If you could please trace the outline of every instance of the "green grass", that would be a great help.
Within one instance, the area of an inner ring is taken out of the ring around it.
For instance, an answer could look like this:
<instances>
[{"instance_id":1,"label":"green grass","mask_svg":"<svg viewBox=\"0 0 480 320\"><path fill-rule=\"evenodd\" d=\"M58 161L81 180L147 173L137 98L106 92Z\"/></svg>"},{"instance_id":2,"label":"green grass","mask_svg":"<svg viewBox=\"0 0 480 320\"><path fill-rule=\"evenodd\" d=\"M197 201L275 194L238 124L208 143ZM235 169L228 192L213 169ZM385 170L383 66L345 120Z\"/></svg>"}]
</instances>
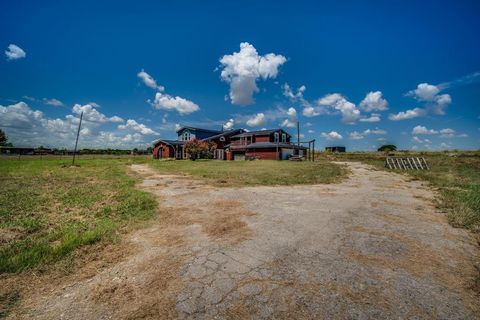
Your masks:
<instances>
[{"instance_id":1,"label":"green grass","mask_svg":"<svg viewBox=\"0 0 480 320\"><path fill-rule=\"evenodd\" d=\"M478 234L480 233L480 152L436 152L414 153L397 153L397 155L423 156L427 161L431 170L425 171L401 171L415 178L429 182L433 187L437 188L440 194L440 200L439 204L447 213L448 220L453 226L458 227L466 228ZM331 154L322 153L318 154L319 158L325 159L359 161L373 165L381 169L389 170L384 167L385 155L381 153L362 153Z\"/></svg>"},{"instance_id":2,"label":"green grass","mask_svg":"<svg viewBox=\"0 0 480 320\"><path fill-rule=\"evenodd\" d=\"M204 178L208 183L219 186L242 186L265 185L283 185L306 184L329 183L335 182L345 176L346 172L345 168L325 161L309 162L305 161L301 162L260 160L254 161L225 161L203 160L192 161L190 160L166 161L152 160L149 164L161 173L190 175L194 177Z\"/></svg>"},{"instance_id":3,"label":"green grass","mask_svg":"<svg viewBox=\"0 0 480 320\"><path fill-rule=\"evenodd\" d=\"M155 213L156 203L151 195L135 188L136 179L126 174L126 166L131 160L125 159L104 159L78 160L78 167L68 167L69 160L53 159L28 159L22 160L0 159L0 273L13 273L41 265L45 266L60 260L76 249L101 241L108 241L113 239L116 232L149 218ZM140 158L134 161L146 161Z\"/></svg>"}]
</instances>

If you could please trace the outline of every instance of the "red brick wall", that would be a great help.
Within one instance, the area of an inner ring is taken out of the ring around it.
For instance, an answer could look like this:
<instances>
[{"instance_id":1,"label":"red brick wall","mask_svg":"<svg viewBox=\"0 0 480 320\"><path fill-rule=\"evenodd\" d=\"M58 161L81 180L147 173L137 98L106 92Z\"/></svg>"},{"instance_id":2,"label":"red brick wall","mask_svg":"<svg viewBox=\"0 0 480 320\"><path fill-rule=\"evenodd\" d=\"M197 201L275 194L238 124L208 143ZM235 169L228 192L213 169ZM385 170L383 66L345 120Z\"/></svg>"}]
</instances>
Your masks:
<instances>
[{"instance_id":1,"label":"red brick wall","mask_svg":"<svg viewBox=\"0 0 480 320\"><path fill-rule=\"evenodd\" d=\"M153 150L153 154L155 159L158 159L159 149L162 149L162 158L164 158L173 157L174 155L171 147L168 146L162 143L159 143Z\"/></svg>"},{"instance_id":2,"label":"red brick wall","mask_svg":"<svg viewBox=\"0 0 480 320\"><path fill-rule=\"evenodd\" d=\"M260 149L258 150L254 151L256 152L250 151L246 152L246 156L255 157L265 160L275 160L280 159L280 152L279 150L278 157L277 159L277 154L276 149Z\"/></svg>"},{"instance_id":3,"label":"red brick wall","mask_svg":"<svg viewBox=\"0 0 480 320\"><path fill-rule=\"evenodd\" d=\"M269 142L270 140L270 136L256 136L255 138L255 142Z\"/></svg>"}]
</instances>

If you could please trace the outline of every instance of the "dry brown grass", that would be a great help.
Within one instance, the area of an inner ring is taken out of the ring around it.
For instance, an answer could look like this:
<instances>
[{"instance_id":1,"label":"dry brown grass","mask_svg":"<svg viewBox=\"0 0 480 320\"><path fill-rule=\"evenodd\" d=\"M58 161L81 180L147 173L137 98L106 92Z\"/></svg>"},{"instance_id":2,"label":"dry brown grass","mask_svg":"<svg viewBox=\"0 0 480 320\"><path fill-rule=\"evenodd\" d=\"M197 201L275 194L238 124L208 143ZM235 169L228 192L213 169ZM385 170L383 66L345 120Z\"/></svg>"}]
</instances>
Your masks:
<instances>
[{"instance_id":1,"label":"dry brown grass","mask_svg":"<svg viewBox=\"0 0 480 320\"><path fill-rule=\"evenodd\" d=\"M351 249L346 250L345 254L350 258L363 264L381 268L387 268L392 270L401 269L419 277L431 277L437 282L450 288L451 290L460 292L464 295L465 301L468 301L473 311L479 309L475 301L479 298L474 290L467 293L463 289L469 287L476 275L476 271L472 265L472 261L465 261L458 252L452 249L444 249L441 254L428 245L417 240L402 234L381 230L375 230L366 228L362 226L356 226L350 229L352 231L366 233L374 237L392 240L405 245L408 251L406 255L401 255L391 258L384 256L366 254L357 250ZM454 266L450 263L455 260Z\"/></svg>"}]
</instances>

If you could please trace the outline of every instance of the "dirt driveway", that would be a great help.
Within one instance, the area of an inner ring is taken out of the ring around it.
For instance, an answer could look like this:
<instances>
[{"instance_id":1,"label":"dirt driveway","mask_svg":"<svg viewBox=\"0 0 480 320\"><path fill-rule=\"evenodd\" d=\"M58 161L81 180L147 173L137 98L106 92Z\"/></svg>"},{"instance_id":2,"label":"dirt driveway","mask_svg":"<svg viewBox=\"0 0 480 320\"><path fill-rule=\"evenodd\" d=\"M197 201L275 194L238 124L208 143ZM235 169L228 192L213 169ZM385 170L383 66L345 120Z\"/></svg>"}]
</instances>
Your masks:
<instances>
[{"instance_id":1,"label":"dirt driveway","mask_svg":"<svg viewBox=\"0 0 480 320\"><path fill-rule=\"evenodd\" d=\"M18 317L48 319L190 318L194 319L231 318L312 318L397 319L402 318L473 319L479 316L478 298L468 287L475 272L473 265L479 258L475 240L466 231L450 227L433 205L434 194L419 181L410 181L403 176L376 170L360 163L347 163L352 176L340 184L307 186L278 187L215 188L186 177L159 175L145 165L133 165L132 170L146 178L140 187L157 195L162 211L149 227L133 233L127 241L136 249L120 262L101 271L92 278L70 284L47 295L30 299L26 313Z\"/></svg>"}]
</instances>

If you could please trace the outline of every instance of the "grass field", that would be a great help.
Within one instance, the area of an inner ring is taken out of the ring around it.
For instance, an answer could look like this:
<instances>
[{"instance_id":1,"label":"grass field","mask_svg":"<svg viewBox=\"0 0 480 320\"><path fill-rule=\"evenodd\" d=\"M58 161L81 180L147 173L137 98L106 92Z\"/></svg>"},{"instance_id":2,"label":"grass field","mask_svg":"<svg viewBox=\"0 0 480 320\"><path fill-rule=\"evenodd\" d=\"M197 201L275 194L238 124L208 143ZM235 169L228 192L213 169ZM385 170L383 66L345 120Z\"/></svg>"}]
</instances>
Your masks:
<instances>
[{"instance_id":1,"label":"grass field","mask_svg":"<svg viewBox=\"0 0 480 320\"><path fill-rule=\"evenodd\" d=\"M284 185L305 184L328 183L336 182L346 175L346 170L340 166L324 160L314 162L268 161L270 160L254 161L211 161L207 160L187 161L153 161L148 163L161 173L178 174L187 174L192 176L206 179L209 183L219 186L241 186L264 185Z\"/></svg>"},{"instance_id":2,"label":"grass field","mask_svg":"<svg viewBox=\"0 0 480 320\"><path fill-rule=\"evenodd\" d=\"M431 170L427 171L405 171L405 173L415 178L427 181L434 187L438 189L440 196L439 206L445 210L449 221L453 226L466 228L476 233L480 233L480 152L440 152L408 153L412 156L422 156L426 158ZM362 153L329 154L324 153L318 154L318 158L326 160L340 160L359 161L373 165L380 169L389 170L384 167L385 154L379 153Z\"/></svg>"},{"instance_id":3,"label":"grass field","mask_svg":"<svg viewBox=\"0 0 480 320\"><path fill-rule=\"evenodd\" d=\"M225 186L274 185L317 183L328 183L336 181L344 175L345 171L342 167L323 161L312 163L304 162L300 163L269 161L240 162L198 161L158 161L143 157L118 157L88 158L81 156L77 167L70 167L69 159L51 157L14 159L0 159L0 273L14 273L39 265L43 266L61 259L76 249L99 241L108 240L119 230L150 218L155 212L156 203L150 195L138 190L134 186L137 179L127 174L127 165L131 163L147 163L162 173L177 174L186 174L205 179L211 184Z\"/></svg>"},{"instance_id":4,"label":"grass field","mask_svg":"<svg viewBox=\"0 0 480 320\"><path fill-rule=\"evenodd\" d=\"M78 160L79 167L69 167L67 160L56 159L6 160L1 159L0 164L0 273L13 273L39 265L46 265L61 259L77 248L100 241L112 239L116 231L151 217L155 212L156 202L150 195L134 188L136 179L128 175L126 165L131 161L126 159L92 160Z\"/></svg>"}]
</instances>

